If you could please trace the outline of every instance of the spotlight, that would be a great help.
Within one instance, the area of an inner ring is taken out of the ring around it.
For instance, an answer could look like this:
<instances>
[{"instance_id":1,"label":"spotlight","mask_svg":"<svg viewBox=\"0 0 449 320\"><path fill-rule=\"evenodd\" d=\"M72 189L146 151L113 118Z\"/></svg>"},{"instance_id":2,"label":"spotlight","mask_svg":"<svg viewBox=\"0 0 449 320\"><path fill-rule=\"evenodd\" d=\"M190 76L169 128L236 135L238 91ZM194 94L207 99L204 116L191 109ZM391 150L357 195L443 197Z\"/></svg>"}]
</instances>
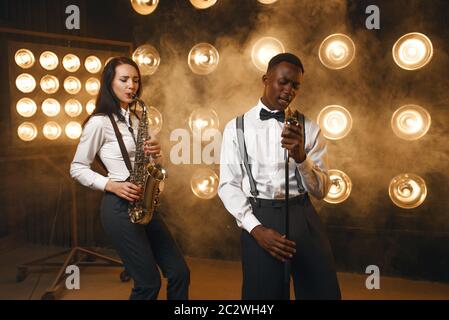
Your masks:
<instances>
[{"instance_id":1,"label":"spotlight","mask_svg":"<svg viewBox=\"0 0 449 320\"><path fill-rule=\"evenodd\" d=\"M160 131L162 129L163 121L162 114L154 107L152 106L147 109L147 114L149 127L151 132L153 135L157 135Z\"/></svg>"},{"instance_id":2,"label":"spotlight","mask_svg":"<svg viewBox=\"0 0 449 320\"><path fill-rule=\"evenodd\" d=\"M59 61L59 60L56 54L50 51L45 51L40 55L40 59L39 60L42 67L47 70L53 70L57 68Z\"/></svg>"},{"instance_id":3,"label":"spotlight","mask_svg":"<svg viewBox=\"0 0 449 320\"><path fill-rule=\"evenodd\" d=\"M51 140L55 140L61 136L62 130L59 124L53 121L50 121L45 124L43 128L43 134L47 139Z\"/></svg>"},{"instance_id":4,"label":"spotlight","mask_svg":"<svg viewBox=\"0 0 449 320\"><path fill-rule=\"evenodd\" d=\"M33 76L27 73L24 73L19 75L16 79L16 86L20 91L24 93L28 93L32 92L35 88L36 86L36 82Z\"/></svg>"},{"instance_id":5,"label":"spotlight","mask_svg":"<svg viewBox=\"0 0 449 320\"><path fill-rule=\"evenodd\" d=\"M423 34L415 32L406 34L397 40L392 49L393 58L396 64L400 67L406 70L415 70L423 67L431 61L433 54L433 47L431 42L429 38Z\"/></svg>"},{"instance_id":6,"label":"spotlight","mask_svg":"<svg viewBox=\"0 0 449 320\"><path fill-rule=\"evenodd\" d=\"M217 68L219 61L219 54L215 47L208 43L199 43L192 48L189 53L188 58L188 64L190 68L195 74L204 75L208 74L212 72Z\"/></svg>"},{"instance_id":7,"label":"spotlight","mask_svg":"<svg viewBox=\"0 0 449 320\"><path fill-rule=\"evenodd\" d=\"M69 99L65 104L65 112L71 117L76 117L80 115L82 111L82 106L80 102L78 100L74 99Z\"/></svg>"},{"instance_id":8,"label":"spotlight","mask_svg":"<svg viewBox=\"0 0 449 320\"><path fill-rule=\"evenodd\" d=\"M205 199L212 199L217 194L218 188L219 179L217 175L213 170L209 169L197 169L191 178L191 187L192 191L198 198Z\"/></svg>"},{"instance_id":9,"label":"spotlight","mask_svg":"<svg viewBox=\"0 0 449 320\"><path fill-rule=\"evenodd\" d=\"M100 82L98 79L94 78L89 78L86 82L85 86L86 90L90 95L94 95L98 94L100 87Z\"/></svg>"},{"instance_id":10,"label":"spotlight","mask_svg":"<svg viewBox=\"0 0 449 320\"><path fill-rule=\"evenodd\" d=\"M333 34L325 38L321 44L319 50L319 58L323 65L330 69L341 69L347 67L351 63L355 56L355 46L351 38L344 34L336 33L338 34Z\"/></svg>"},{"instance_id":11,"label":"spotlight","mask_svg":"<svg viewBox=\"0 0 449 320\"><path fill-rule=\"evenodd\" d=\"M340 203L346 200L349 196L351 192L352 187L352 183L349 177L343 172L339 170L332 169L328 171L331 182L331 186L329 191L327 195L324 199L326 202L334 204Z\"/></svg>"},{"instance_id":12,"label":"spotlight","mask_svg":"<svg viewBox=\"0 0 449 320\"><path fill-rule=\"evenodd\" d=\"M102 66L101 62L99 58L95 56L90 56L85 59L85 63L84 64L87 71L94 74L99 72L101 70Z\"/></svg>"},{"instance_id":13,"label":"spotlight","mask_svg":"<svg viewBox=\"0 0 449 320\"><path fill-rule=\"evenodd\" d=\"M20 139L24 141L31 141L35 139L37 135L37 129L35 125L33 123L29 122L24 122L18 127L18 131L17 132Z\"/></svg>"},{"instance_id":14,"label":"spotlight","mask_svg":"<svg viewBox=\"0 0 449 320\"><path fill-rule=\"evenodd\" d=\"M338 140L344 138L350 131L352 127L352 119L350 114L348 110L341 106L337 105L329 105L320 111L317 121L325 137L332 140Z\"/></svg>"},{"instance_id":15,"label":"spotlight","mask_svg":"<svg viewBox=\"0 0 449 320\"><path fill-rule=\"evenodd\" d=\"M16 109L19 114L24 117L29 117L33 116L36 112L37 110L37 106L33 99L27 98L23 98L18 101L16 105Z\"/></svg>"},{"instance_id":16,"label":"spotlight","mask_svg":"<svg viewBox=\"0 0 449 320\"><path fill-rule=\"evenodd\" d=\"M72 121L68 123L65 128L65 133L67 136L69 138L75 140L73 139L78 139L80 136L82 131L82 127L81 126L78 122L74 121Z\"/></svg>"},{"instance_id":17,"label":"spotlight","mask_svg":"<svg viewBox=\"0 0 449 320\"><path fill-rule=\"evenodd\" d=\"M70 94L77 94L81 89L81 83L78 78L72 76L68 76L64 81L64 89Z\"/></svg>"},{"instance_id":18,"label":"spotlight","mask_svg":"<svg viewBox=\"0 0 449 320\"><path fill-rule=\"evenodd\" d=\"M259 3L266 4L272 4L278 1L279 0L258 0Z\"/></svg>"},{"instance_id":19,"label":"spotlight","mask_svg":"<svg viewBox=\"0 0 449 320\"><path fill-rule=\"evenodd\" d=\"M430 127L431 122L431 118L429 113L425 109L420 106L410 104L412 105L405 105L396 110L392 116L391 123L393 131L399 138L407 140L416 140L420 138L426 134Z\"/></svg>"},{"instance_id":20,"label":"spotlight","mask_svg":"<svg viewBox=\"0 0 449 320\"><path fill-rule=\"evenodd\" d=\"M75 72L79 69L81 64L80 60L76 55L72 54L68 54L64 56L63 61L63 68L69 72Z\"/></svg>"},{"instance_id":21,"label":"spotlight","mask_svg":"<svg viewBox=\"0 0 449 320\"><path fill-rule=\"evenodd\" d=\"M191 112L189 119L189 126L192 132L197 131L204 131L208 129L219 129L219 119L217 113L213 109L203 108L199 108Z\"/></svg>"},{"instance_id":22,"label":"spotlight","mask_svg":"<svg viewBox=\"0 0 449 320\"><path fill-rule=\"evenodd\" d=\"M92 114L96 107L95 104L95 99L91 99L91 101L90 99L86 105L86 112L90 115Z\"/></svg>"},{"instance_id":23,"label":"spotlight","mask_svg":"<svg viewBox=\"0 0 449 320\"><path fill-rule=\"evenodd\" d=\"M191 3L195 8L200 9L206 9L213 6L217 1L218 0L190 0Z\"/></svg>"},{"instance_id":24,"label":"spotlight","mask_svg":"<svg viewBox=\"0 0 449 320\"><path fill-rule=\"evenodd\" d=\"M49 99L44 100L41 107L44 114L49 117L53 117L59 114L60 110L60 103L56 100L52 98L47 98Z\"/></svg>"},{"instance_id":25,"label":"spotlight","mask_svg":"<svg viewBox=\"0 0 449 320\"><path fill-rule=\"evenodd\" d=\"M389 195L394 204L399 207L406 209L410 209L415 208L422 204L425 199L427 194L427 190L425 182L422 178L417 175L413 174L406 173L397 176L392 179L389 186Z\"/></svg>"},{"instance_id":26,"label":"spotlight","mask_svg":"<svg viewBox=\"0 0 449 320\"><path fill-rule=\"evenodd\" d=\"M138 47L133 53L132 58L136 63L138 65L142 75L151 75L155 73L159 66L160 62L160 56L158 51L152 46L148 44L146 44Z\"/></svg>"},{"instance_id":27,"label":"spotlight","mask_svg":"<svg viewBox=\"0 0 449 320\"><path fill-rule=\"evenodd\" d=\"M19 49L15 54L15 61L18 66L24 69L27 69L33 66L35 62L35 59L33 54L30 50L24 49Z\"/></svg>"},{"instance_id":28,"label":"spotlight","mask_svg":"<svg viewBox=\"0 0 449 320\"><path fill-rule=\"evenodd\" d=\"M263 37L256 42L253 47L251 55L253 64L257 67L256 68L263 72L267 70L268 63L272 57L280 53L284 53L285 50L282 43L278 39L271 37Z\"/></svg>"},{"instance_id":29,"label":"spotlight","mask_svg":"<svg viewBox=\"0 0 449 320\"><path fill-rule=\"evenodd\" d=\"M58 91L59 87L59 82L57 78L55 76L51 75L46 75L41 79L40 84L41 88L44 92L48 94L52 94Z\"/></svg>"},{"instance_id":30,"label":"spotlight","mask_svg":"<svg viewBox=\"0 0 449 320\"><path fill-rule=\"evenodd\" d=\"M131 4L134 10L138 13L142 15L146 15L150 14L156 9L159 2L159 0L131 0Z\"/></svg>"}]
</instances>

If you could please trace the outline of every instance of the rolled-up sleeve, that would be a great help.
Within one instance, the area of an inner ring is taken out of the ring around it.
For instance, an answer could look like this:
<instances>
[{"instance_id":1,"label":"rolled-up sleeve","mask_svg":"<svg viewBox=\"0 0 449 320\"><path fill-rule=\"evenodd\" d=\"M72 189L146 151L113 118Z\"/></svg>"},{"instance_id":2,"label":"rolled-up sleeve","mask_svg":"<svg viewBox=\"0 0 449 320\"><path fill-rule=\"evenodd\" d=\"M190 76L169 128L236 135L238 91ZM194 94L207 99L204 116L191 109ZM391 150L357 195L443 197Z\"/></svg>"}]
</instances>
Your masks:
<instances>
[{"instance_id":1,"label":"rolled-up sleeve","mask_svg":"<svg viewBox=\"0 0 449 320\"><path fill-rule=\"evenodd\" d=\"M104 191L106 185L109 180L108 178L92 170L91 165L94 160L97 153L101 147L104 140L104 130L102 117L98 116L92 116L86 124L81 135L79 143L73 160L70 167L70 173L71 177L83 185L92 189Z\"/></svg>"},{"instance_id":2,"label":"rolled-up sleeve","mask_svg":"<svg viewBox=\"0 0 449 320\"><path fill-rule=\"evenodd\" d=\"M305 133L310 137L310 150L306 150L306 159L301 163L297 165L304 187L311 195L320 200L326 196L330 187L330 181L328 173L327 141L326 140L317 124L312 123L309 127L309 131Z\"/></svg>"},{"instance_id":3,"label":"rolled-up sleeve","mask_svg":"<svg viewBox=\"0 0 449 320\"><path fill-rule=\"evenodd\" d=\"M235 119L227 124L224 131L221 150L220 163L220 180L218 189L218 193L225 207L235 218L238 226L249 232L256 226L261 224L252 211L252 209L248 199L242 189L243 171L241 166L242 162L237 141L235 125L236 124Z\"/></svg>"}]
</instances>

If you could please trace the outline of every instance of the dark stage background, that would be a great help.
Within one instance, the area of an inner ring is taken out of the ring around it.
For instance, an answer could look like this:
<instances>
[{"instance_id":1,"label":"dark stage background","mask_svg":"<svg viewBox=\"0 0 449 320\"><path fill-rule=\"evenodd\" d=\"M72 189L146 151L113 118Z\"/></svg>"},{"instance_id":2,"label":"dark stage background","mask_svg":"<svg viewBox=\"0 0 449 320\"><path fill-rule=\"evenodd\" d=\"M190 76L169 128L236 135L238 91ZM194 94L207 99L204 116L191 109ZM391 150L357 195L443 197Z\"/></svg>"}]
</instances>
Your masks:
<instances>
[{"instance_id":1,"label":"dark stage background","mask_svg":"<svg viewBox=\"0 0 449 320\"><path fill-rule=\"evenodd\" d=\"M176 128L188 128L187 120L191 111L199 106L213 107L219 115L221 131L229 120L255 105L262 92L261 75L251 64L250 45L254 39L267 35L278 37L287 49L303 58L306 71L301 95L295 102L306 115L315 119L322 108L330 104L341 104L350 111L354 122L352 130L345 139L328 142L331 168L342 170L352 178L353 189L349 199L340 204L316 203L319 213L327 227L339 271L363 273L369 264L380 266L380 274L449 282L449 160L448 137L449 101L448 96L449 48L448 2L443 0L377 1L326 1L282 0L272 6L262 6L255 0L220 0L209 10L196 10L185 0L162 0L154 13L148 16L138 16L128 1L46 0L0 0L0 27L57 34L130 42L136 47L147 42L157 48L161 56L161 65L154 75L144 77L144 99L162 111L165 125L159 135L166 157L174 143L169 141L170 132ZM1 136L0 237L17 237L33 243L70 246L71 181L68 174L76 143L61 145L46 142L28 143L17 141L16 128L11 121L15 106L11 92L9 41L44 44L114 52L128 52L123 46L22 35L1 31L0 124ZM210 167L218 173L219 165L175 165L167 163L169 177L163 194L161 210L183 251L192 256L239 260L239 230L217 196L209 200L198 199L190 190L190 175L197 167ZM391 56L391 47L401 35L412 31L422 32L432 40L435 55L429 65L417 71L405 71L396 66ZM76 184L80 245L109 247L109 241L102 231L99 213L101 194ZM391 115L400 106L407 103L423 105L433 118L428 134L416 141L404 141L394 136L390 124ZM428 192L425 202L416 209L406 210L395 206L388 197L388 184L395 175L407 172L417 173L426 181ZM356 44L356 58L349 67L338 71L326 69L318 59L318 47L325 36L337 32L349 34ZM187 66L187 56L191 47L198 42L210 42L220 51L220 63L215 72L207 76L194 75ZM381 30L365 29L365 7L371 4L379 5L381 13ZM81 30L65 29L65 7L72 4L78 5L81 12ZM56 224L54 238L49 238L54 220Z\"/></svg>"}]
</instances>

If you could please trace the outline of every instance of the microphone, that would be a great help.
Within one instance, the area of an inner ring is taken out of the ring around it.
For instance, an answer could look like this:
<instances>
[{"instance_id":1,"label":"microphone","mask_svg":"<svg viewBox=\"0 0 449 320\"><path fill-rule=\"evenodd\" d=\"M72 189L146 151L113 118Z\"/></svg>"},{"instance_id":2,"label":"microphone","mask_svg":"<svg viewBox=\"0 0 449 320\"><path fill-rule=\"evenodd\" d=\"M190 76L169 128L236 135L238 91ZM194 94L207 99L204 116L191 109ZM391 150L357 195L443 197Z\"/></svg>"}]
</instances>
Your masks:
<instances>
[{"instance_id":1,"label":"microphone","mask_svg":"<svg viewBox=\"0 0 449 320\"><path fill-rule=\"evenodd\" d=\"M299 126L299 114L297 110L293 110L289 107L287 107L285 111L285 123L291 125Z\"/></svg>"}]
</instances>

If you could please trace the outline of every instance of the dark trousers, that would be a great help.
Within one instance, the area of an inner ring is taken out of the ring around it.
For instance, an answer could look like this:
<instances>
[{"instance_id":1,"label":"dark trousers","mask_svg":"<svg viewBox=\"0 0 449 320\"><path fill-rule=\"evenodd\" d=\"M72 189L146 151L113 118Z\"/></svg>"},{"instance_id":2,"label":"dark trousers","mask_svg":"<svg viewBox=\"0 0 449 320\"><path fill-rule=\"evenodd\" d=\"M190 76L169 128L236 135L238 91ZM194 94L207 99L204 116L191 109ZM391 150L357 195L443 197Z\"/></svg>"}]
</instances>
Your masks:
<instances>
[{"instance_id":1,"label":"dark trousers","mask_svg":"<svg viewBox=\"0 0 449 320\"><path fill-rule=\"evenodd\" d=\"M323 225L307 195L290 199L289 210L289 239L296 242L296 252L291 260L291 274L293 278L295 295L296 299L341 299L340 291L330 245ZM281 299L285 298L284 281L284 264L270 255L267 251L260 247L256 241L246 230L242 230L241 238L243 278L242 299ZM284 200L270 200L250 199L254 214L265 227L275 229L281 234L285 234L285 217Z\"/></svg>"},{"instance_id":2,"label":"dark trousers","mask_svg":"<svg viewBox=\"0 0 449 320\"><path fill-rule=\"evenodd\" d=\"M188 290L190 279L190 273L187 265L180 251L159 214L155 212L152 220L147 226L131 223L128 216L128 202L112 193L106 192L103 198L101 208L101 216L103 227L122 260L127 271L135 282L129 299L157 299L161 284L160 274L157 265L161 269L164 276L168 279L167 294L167 299L188 299Z\"/></svg>"}]
</instances>

